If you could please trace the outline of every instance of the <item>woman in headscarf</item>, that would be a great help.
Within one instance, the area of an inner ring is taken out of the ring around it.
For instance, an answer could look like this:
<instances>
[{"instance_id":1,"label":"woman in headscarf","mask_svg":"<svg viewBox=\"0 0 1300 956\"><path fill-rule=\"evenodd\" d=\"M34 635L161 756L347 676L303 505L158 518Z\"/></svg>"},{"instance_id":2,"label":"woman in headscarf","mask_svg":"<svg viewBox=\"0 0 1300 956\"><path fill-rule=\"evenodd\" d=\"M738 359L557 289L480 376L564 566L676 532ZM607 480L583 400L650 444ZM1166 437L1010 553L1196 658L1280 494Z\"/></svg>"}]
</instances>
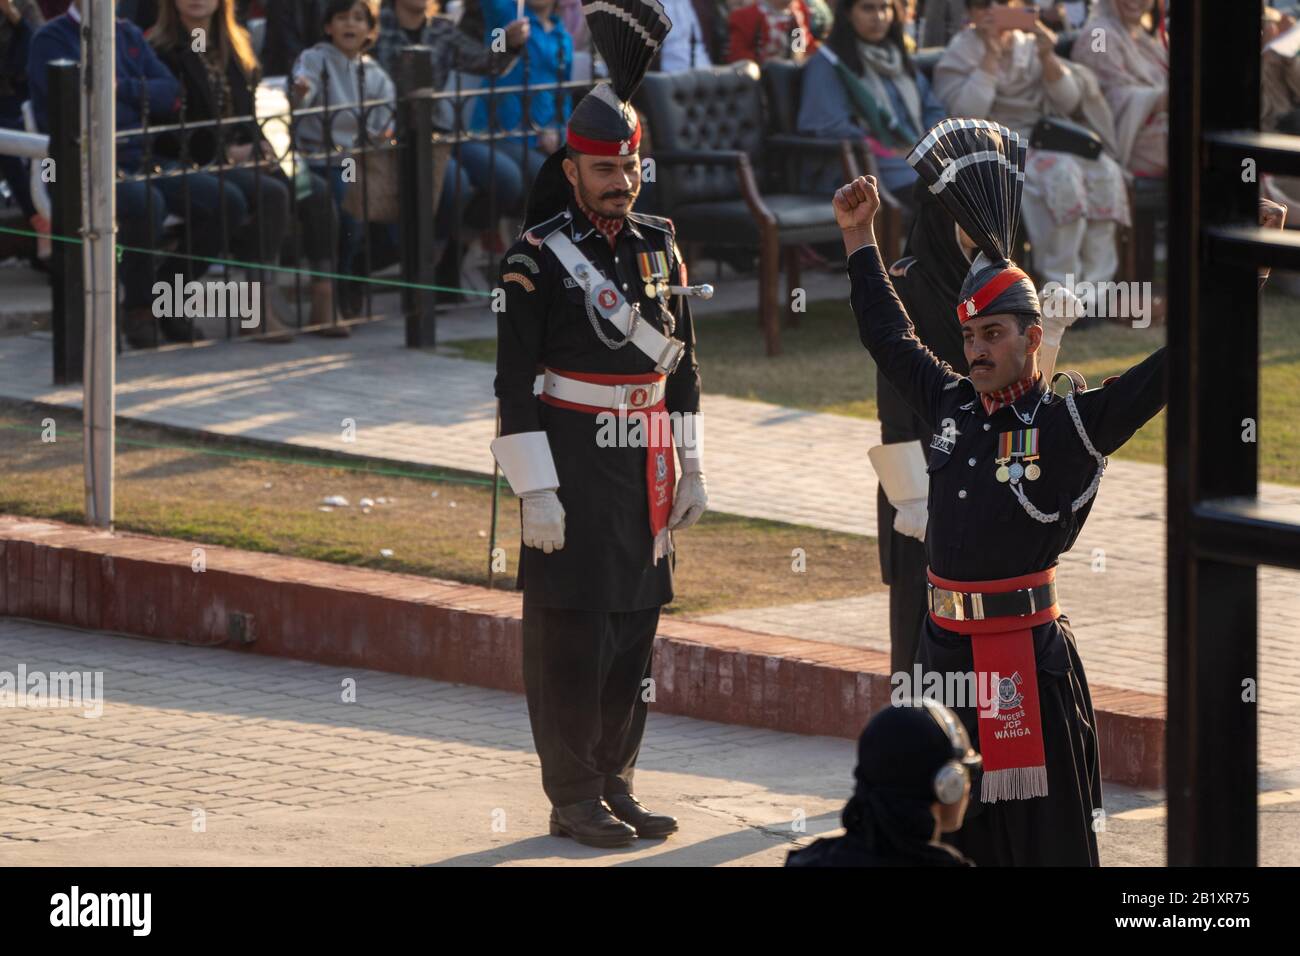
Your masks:
<instances>
[{"instance_id":1,"label":"woman in headscarf","mask_svg":"<svg viewBox=\"0 0 1300 956\"><path fill-rule=\"evenodd\" d=\"M922 134L946 115L925 77L915 69L904 42L905 17L901 0L839 0L829 38L804 67L801 99L797 123L799 134L826 139L865 140L877 160L880 179L886 189L906 204L916 176L904 157ZM842 176L837 160L821 165L814 174L820 187L832 191Z\"/></svg>"},{"instance_id":2,"label":"woman in headscarf","mask_svg":"<svg viewBox=\"0 0 1300 956\"><path fill-rule=\"evenodd\" d=\"M1116 225L1129 225L1129 208L1123 171L1114 158L1114 122L1093 72L1080 65L1062 62L1054 52L1056 36L1038 20L1032 32L1000 28L988 0L967 0L973 24L955 35L935 68L934 87L952 116L983 118L1002 124L1028 140L1036 122L1045 117L1077 118L1099 135L1108 148L1095 159L1060 151L1030 149L1023 194L1022 219L1033 250L1033 266L1041 281L1111 281L1117 270Z\"/></svg>"},{"instance_id":3,"label":"woman in headscarf","mask_svg":"<svg viewBox=\"0 0 1300 956\"><path fill-rule=\"evenodd\" d=\"M915 183L911 200L917 212L908 238L904 257L890 268L891 279L922 343L961 374L968 374L961 330L954 311L976 247L922 181ZM910 671L915 656L927 607L926 569L928 564L923 541L894 529L896 511L887 498L883 486L878 486L878 540L882 581L890 587L891 671ZM877 401L883 445L930 439L932 432L882 374L877 376Z\"/></svg>"},{"instance_id":4,"label":"woman in headscarf","mask_svg":"<svg viewBox=\"0 0 1300 956\"><path fill-rule=\"evenodd\" d=\"M810 846L787 855L787 867L910 866L971 866L975 865L952 847L940 842L940 835L957 831L962 825L972 786L972 776L978 773L983 759L972 749L967 732L949 708L935 702L904 699L878 713L867 725L859 739L854 792L841 814L844 836L818 839Z\"/></svg>"},{"instance_id":5,"label":"woman in headscarf","mask_svg":"<svg viewBox=\"0 0 1300 956\"><path fill-rule=\"evenodd\" d=\"M1156 0L1098 0L1074 44L1070 59L1094 70L1113 115L1116 132L1116 145L1120 162L1136 176L1163 178L1167 170L1169 65L1166 45L1154 34L1158 27Z\"/></svg>"}]
</instances>

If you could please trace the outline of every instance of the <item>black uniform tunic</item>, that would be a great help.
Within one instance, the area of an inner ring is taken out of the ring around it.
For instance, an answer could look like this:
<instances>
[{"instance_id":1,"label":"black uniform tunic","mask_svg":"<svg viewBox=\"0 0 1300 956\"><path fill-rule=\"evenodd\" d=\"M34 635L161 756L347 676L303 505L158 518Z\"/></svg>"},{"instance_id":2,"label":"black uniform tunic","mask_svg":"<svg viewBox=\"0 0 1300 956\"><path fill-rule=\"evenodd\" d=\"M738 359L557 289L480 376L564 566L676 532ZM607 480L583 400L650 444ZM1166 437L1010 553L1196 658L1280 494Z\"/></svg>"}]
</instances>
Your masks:
<instances>
[{"instance_id":1,"label":"black uniform tunic","mask_svg":"<svg viewBox=\"0 0 1300 956\"><path fill-rule=\"evenodd\" d=\"M1072 514L1070 505L1089 485L1098 466L1075 428L1066 402L1037 390L987 416L973 385L921 345L885 271L876 246L866 246L850 256L851 300L862 340L883 373L935 434L928 452L929 518L925 545L930 567L942 578L971 581L1016 577L1056 566L1060 554L1071 547L1090 510L1091 500ZM951 841L979 865L1097 864L1093 810L1101 806L1095 717L1067 616L1033 628L1049 794L1046 798L973 804L964 827ZM1165 356L1162 348L1106 386L1075 395L1080 420L1095 449L1104 456L1114 452L1164 405ZM1028 499L1043 513L1060 512L1058 521L1044 523L1030 516L1015 497L1011 484L995 480L997 445L1000 432L1038 427L1041 476L1035 481L1021 480ZM969 673L974 669L969 637L945 630L926 617L918 655L924 671ZM954 708L975 742L979 739L975 708ZM946 432L955 439L949 448L939 439Z\"/></svg>"},{"instance_id":2,"label":"black uniform tunic","mask_svg":"<svg viewBox=\"0 0 1300 956\"><path fill-rule=\"evenodd\" d=\"M536 548L522 547L519 584L523 591L523 667L529 714L547 796L555 807L631 792L648 706L644 683L651 673L653 644L661 607L673 598L671 557L653 563L644 447L601 447L597 441L597 415L547 404L534 397L534 377L546 367L563 372L636 376L654 372L655 362L631 344L611 350L593 328L583 290L541 240L562 228L603 277L616 281L625 298L640 305L643 319L686 344L681 362L667 384L665 403L667 412L698 413L700 388L689 302L670 296L670 315L645 294L638 253L666 253L669 284L685 279L670 220L629 213L613 247L571 201L567 210L528 231L502 258L500 286L506 293L506 307L499 317L497 389L504 435L542 430L547 434L560 483L558 495L565 510L565 545L549 555ZM598 326L612 342L623 336L596 312Z\"/></svg>"},{"instance_id":3,"label":"black uniform tunic","mask_svg":"<svg viewBox=\"0 0 1300 956\"><path fill-rule=\"evenodd\" d=\"M690 305L683 296L670 297L670 323L657 300L646 298L637 253L666 252L670 283L678 284L681 263L669 219L633 213L628 216L613 248L572 201L564 212L533 228L503 257L499 287L506 292L505 311L499 315L496 394L500 401L503 435L542 430L548 435L560 483L558 494L566 513L565 548L548 555L535 548L522 548L519 582L530 602L544 607L629 611L662 606L673 599L671 560L653 561L646 482L646 448L598 447L596 415L545 404L534 396L534 379L545 367L570 372L637 375L654 372L655 361L630 344L611 350L594 332L582 289L550 250L539 245L548 234L562 228L603 277L613 279L629 303L639 303L644 320L685 343L686 349L666 388L666 411L691 414L699 410L700 385ZM597 312L597 320L606 336L617 343L623 336ZM511 274L526 279L506 281Z\"/></svg>"}]
</instances>

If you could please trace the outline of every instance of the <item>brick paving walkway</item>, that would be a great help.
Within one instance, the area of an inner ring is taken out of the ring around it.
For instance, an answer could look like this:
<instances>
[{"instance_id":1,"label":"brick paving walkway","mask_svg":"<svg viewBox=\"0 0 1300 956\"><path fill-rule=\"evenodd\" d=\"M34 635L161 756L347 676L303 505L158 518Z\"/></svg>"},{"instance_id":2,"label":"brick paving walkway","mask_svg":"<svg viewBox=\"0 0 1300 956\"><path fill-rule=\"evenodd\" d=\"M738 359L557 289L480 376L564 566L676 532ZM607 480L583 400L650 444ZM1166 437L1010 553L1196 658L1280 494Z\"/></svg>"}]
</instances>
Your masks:
<instances>
[{"instance_id":1,"label":"brick paving walkway","mask_svg":"<svg viewBox=\"0 0 1300 956\"><path fill-rule=\"evenodd\" d=\"M362 328L351 340L327 340L306 336L287 346L238 346L124 355L119 362L118 414L145 421L308 447L489 473L494 414L491 365L403 348L401 323L388 322ZM705 394L704 405L711 504L714 510L874 536L876 482L864 451L880 441L878 423ZM1159 693L1164 685L1164 468L1112 459L1088 523L1058 572L1063 604L1074 623L1085 663L1094 682ZM1284 726L1300 716L1300 647L1287 621L1288 599L1300 590L1300 574L1262 568L1260 634L1263 715L1262 756L1269 767L1300 769L1300 746ZM729 613L710 618L733 626L879 648L887 646L885 594L868 597ZM0 338L0 396L78 406L80 391L49 386L49 340L39 337ZM446 340L491 334L483 316L463 310L444 323ZM1266 484L1260 490L1265 499L1300 505L1300 487ZM343 420L355 420L355 442L343 441Z\"/></svg>"},{"instance_id":2,"label":"brick paving walkway","mask_svg":"<svg viewBox=\"0 0 1300 956\"><path fill-rule=\"evenodd\" d=\"M0 618L0 671L103 671L104 709L96 719L72 710L0 707L0 863L45 861L37 846L73 838L148 852L182 838L201 852L193 863L255 852L241 842L265 818L286 861L347 862L306 844L325 826L339 846L371 856L370 862L440 862L471 854L470 861L596 859L603 854L544 836L547 810L522 695L374 672L122 638ZM793 842L834 828L851 779L853 743L833 738L814 738L652 714L640 763L640 789L648 802L673 806L691 826L689 836L612 855L617 859L664 856L663 862L779 864ZM364 830L372 816L413 830L408 844L350 842L351 820ZM76 849L83 864L107 862L97 851ZM341 701L345 681L355 681L355 704ZM810 821L805 833L791 830L796 810ZM196 811L204 814L204 833L192 833Z\"/></svg>"},{"instance_id":3,"label":"brick paving walkway","mask_svg":"<svg viewBox=\"0 0 1300 956\"><path fill-rule=\"evenodd\" d=\"M102 671L104 704L101 716L90 719L73 710L0 707L0 865L349 864L512 864L779 865L792 845L837 829L854 762L854 742L724 725L652 713L639 765L637 790L648 803L679 815L684 829L674 838L612 853L593 850L545 835L546 810L522 696L474 687L211 649L150 642L0 618L0 672ZM1161 795L1107 786L1108 829L1101 835L1103 862L1122 865L1162 863ZM1287 862L1292 840L1270 848L1274 862ZM354 680L356 703L342 703L341 688Z\"/></svg>"}]
</instances>

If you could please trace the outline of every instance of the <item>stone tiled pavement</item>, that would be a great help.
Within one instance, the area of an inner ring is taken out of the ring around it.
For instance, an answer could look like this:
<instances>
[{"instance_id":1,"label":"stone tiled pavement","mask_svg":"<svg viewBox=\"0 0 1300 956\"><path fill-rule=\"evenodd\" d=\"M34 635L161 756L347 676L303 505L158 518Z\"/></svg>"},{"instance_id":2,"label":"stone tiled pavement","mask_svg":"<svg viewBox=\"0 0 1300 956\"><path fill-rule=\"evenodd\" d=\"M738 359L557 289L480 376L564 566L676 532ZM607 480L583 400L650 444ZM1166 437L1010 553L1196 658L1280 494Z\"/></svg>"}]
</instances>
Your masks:
<instances>
[{"instance_id":1,"label":"stone tiled pavement","mask_svg":"<svg viewBox=\"0 0 1300 956\"><path fill-rule=\"evenodd\" d=\"M779 865L792 845L838 829L839 812L850 788L855 746L850 740L800 736L651 713L639 766L636 789L648 803L679 815L683 832L666 842L646 841L631 849L603 853L545 835L547 811L522 696L499 691L205 648L157 643L0 618L0 671L102 671L104 695L103 715L90 719L73 710L0 707L0 865L77 865L272 864L276 865L487 864ZM1101 837L1103 863L1123 865L1163 863L1162 795L1108 786L1106 796L1109 825ZM1266 862L1295 862L1294 834L1266 845ZM356 703L341 702L341 687L355 680ZM1261 825L1272 829L1287 820L1261 813ZM793 828L797 813L807 820L803 830Z\"/></svg>"},{"instance_id":2,"label":"stone tiled pavement","mask_svg":"<svg viewBox=\"0 0 1300 956\"><path fill-rule=\"evenodd\" d=\"M105 705L99 718L82 717L79 710L0 707L0 865L49 861L48 843L82 837L65 858L85 863L159 861L175 848L189 862L297 862L321 863L544 862L603 859L712 864L779 864L792 843L834 828L851 778L853 743L663 716L651 716L640 763L639 789L649 802L670 802L690 822L691 836L610 855L544 836L547 810L522 695L381 673L123 638L0 618L0 671L103 671ZM356 703L341 702L346 680L355 681ZM796 810L809 821L803 834L791 829ZM204 832L193 833L196 810L204 814ZM364 836L387 825L397 832Z\"/></svg>"},{"instance_id":3,"label":"stone tiled pavement","mask_svg":"<svg viewBox=\"0 0 1300 956\"><path fill-rule=\"evenodd\" d=\"M121 356L118 367L118 414L146 421L283 443L488 473L492 465L488 447L494 428L493 369L485 364L404 348L399 321L366 326L349 340L324 340L307 335L285 346L226 346ZM879 440L878 423L707 394L703 400L711 505L715 510L859 534L875 534L875 478L864 451ZM1063 605L1074 624L1083 659L1094 682L1160 694L1164 685L1164 468L1112 459L1090 517L1072 552L1062 557L1059 579ZM868 597L726 613L708 619L746 628L880 648L887 647L886 594ZM1267 728L1300 716L1300 641L1286 624L1289 600L1300 588L1300 575L1265 568L1260 572L1262 700ZM80 391L49 386L49 340L37 336L0 338L0 396L79 406ZM1300 768L1300 746L1280 730L1264 734L1262 752L1271 765ZM460 309L443 323L446 340L492 333L484 314ZM1266 484L1260 488L1264 499L1300 505L1300 487ZM356 421L355 442L343 441L343 420ZM833 293L842 280L827 278L818 294Z\"/></svg>"}]
</instances>

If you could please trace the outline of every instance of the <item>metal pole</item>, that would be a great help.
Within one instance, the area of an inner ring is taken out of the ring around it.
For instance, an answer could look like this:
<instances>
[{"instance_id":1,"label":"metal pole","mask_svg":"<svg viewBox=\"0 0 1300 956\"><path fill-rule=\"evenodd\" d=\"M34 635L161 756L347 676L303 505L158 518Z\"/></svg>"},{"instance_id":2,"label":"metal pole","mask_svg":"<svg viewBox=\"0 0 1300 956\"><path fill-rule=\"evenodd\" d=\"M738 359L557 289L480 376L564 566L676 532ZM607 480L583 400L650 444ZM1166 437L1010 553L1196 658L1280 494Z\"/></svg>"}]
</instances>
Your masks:
<instances>
[{"instance_id":1,"label":"metal pole","mask_svg":"<svg viewBox=\"0 0 1300 956\"><path fill-rule=\"evenodd\" d=\"M1220 559L1207 546L1201 511L1221 498L1257 498L1258 444L1241 440L1242 419L1259 420L1259 300L1254 266L1216 261L1207 251L1206 232L1216 226L1257 221L1258 183L1237 165L1207 164L1204 135L1230 130L1257 129L1260 105L1259 30L1253 19L1222 18L1219 4L1204 0L1182 0L1170 18L1169 315L1169 392L1166 451L1167 473L1167 861L1170 866L1253 866L1258 862L1258 704L1243 697L1243 678L1258 678L1257 567ZM1231 316L1232 335L1222 335L1222 321ZM1224 383L1230 383L1231 398L1225 402Z\"/></svg>"},{"instance_id":2,"label":"metal pole","mask_svg":"<svg viewBox=\"0 0 1300 956\"><path fill-rule=\"evenodd\" d=\"M50 151L55 173L51 189L52 209L51 220L52 234L60 240L54 243L52 261L52 356L54 385L67 385L83 381L85 368L84 345L86 336L85 315L86 302L83 279L82 156L80 65L70 60L57 60L48 64Z\"/></svg>"},{"instance_id":3,"label":"metal pole","mask_svg":"<svg viewBox=\"0 0 1300 956\"><path fill-rule=\"evenodd\" d=\"M491 519L490 530L488 559L488 589L493 588L495 575L494 566L494 558L497 542L501 473L499 464L493 455L493 477ZM496 420L495 433L498 438L501 430L500 404L498 401L495 418Z\"/></svg>"},{"instance_id":4,"label":"metal pole","mask_svg":"<svg viewBox=\"0 0 1300 956\"><path fill-rule=\"evenodd\" d=\"M97 0L83 11L83 61L82 158L84 169L83 220L86 224L83 264L85 283L84 449L87 520L98 528L112 526L115 422L116 264L116 233L115 0Z\"/></svg>"},{"instance_id":5,"label":"metal pole","mask_svg":"<svg viewBox=\"0 0 1300 956\"><path fill-rule=\"evenodd\" d=\"M405 343L407 348L433 348L437 343L436 293L427 287L436 281L436 262L434 258L434 216L433 172L434 165L433 142L433 71L430 48L411 45L401 50L396 79L398 97L399 165L403 205L400 223L401 261L403 280L423 287L402 289L402 308L405 318Z\"/></svg>"}]
</instances>

